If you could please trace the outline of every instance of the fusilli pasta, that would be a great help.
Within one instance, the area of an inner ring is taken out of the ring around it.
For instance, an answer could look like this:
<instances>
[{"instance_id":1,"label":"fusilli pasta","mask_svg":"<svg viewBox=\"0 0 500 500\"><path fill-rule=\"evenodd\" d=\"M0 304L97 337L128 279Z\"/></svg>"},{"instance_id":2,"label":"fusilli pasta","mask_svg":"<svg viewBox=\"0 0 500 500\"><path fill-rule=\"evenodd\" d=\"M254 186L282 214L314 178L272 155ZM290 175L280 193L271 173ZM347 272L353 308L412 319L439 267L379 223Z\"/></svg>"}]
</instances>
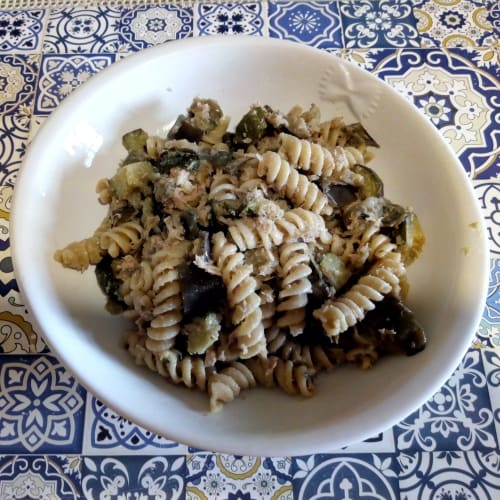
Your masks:
<instances>
[{"instance_id":1,"label":"fusilli pasta","mask_svg":"<svg viewBox=\"0 0 500 500\"><path fill-rule=\"evenodd\" d=\"M121 138L127 153L113 177L100 179L96 187L98 201L107 207L107 215L92 236L72 243L54 253L54 259L66 267L82 271L94 265L97 281L106 296L108 310L131 320L132 329L125 334L125 345L134 360L172 383L207 392L211 411L218 411L243 391L257 386L280 388L288 394L313 395L315 374L349 363L369 369L381 356L397 353L414 354L425 347L425 334L403 302L408 289L406 267L420 254L425 239L415 213L384 198L381 178L364 164L374 156L370 148L378 146L361 124L346 125L342 117L322 121L318 105L305 110L296 105L286 114L268 107L253 106L232 131L227 117L215 100L195 98L185 114L179 116L165 138L150 134L137 128Z\"/></svg>"}]
</instances>

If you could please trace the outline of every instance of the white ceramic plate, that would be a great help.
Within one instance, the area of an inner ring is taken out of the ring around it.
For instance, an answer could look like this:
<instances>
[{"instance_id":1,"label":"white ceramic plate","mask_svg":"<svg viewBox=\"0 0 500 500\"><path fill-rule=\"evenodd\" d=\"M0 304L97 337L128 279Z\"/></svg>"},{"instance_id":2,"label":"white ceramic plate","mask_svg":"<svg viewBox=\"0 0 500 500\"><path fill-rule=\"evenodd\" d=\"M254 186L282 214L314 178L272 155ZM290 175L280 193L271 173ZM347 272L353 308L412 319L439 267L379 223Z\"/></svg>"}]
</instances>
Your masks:
<instances>
[{"instance_id":1,"label":"white ceramic plate","mask_svg":"<svg viewBox=\"0 0 500 500\"><path fill-rule=\"evenodd\" d=\"M462 168L434 128L415 108L375 77L328 54L302 46L269 39L215 37L175 42L134 55L101 72L67 98L42 128L29 148L15 192L12 226L13 250L18 282L48 344L80 382L115 411L154 432L203 449L250 455L285 455L324 452L365 439L397 423L433 395L452 372L464 354L482 312L488 273L486 237L478 205ZM138 126L155 133L184 111L194 96L214 97L235 121L255 102L262 102L286 111L295 104L319 103L324 118L341 113L349 120L360 119L382 147L371 165L383 176L387 197L396 202L414 207L421 220L428 240L422 257L410 269L411 290L408 302L427 330L429 347L417 356L384 359L368 372L348 367L318 377L316 394L311 400L288 396L277 390L251 390L216 414L208 414L206 395L167 384L162 378L134 364L119 344L126 323L104 311L104 297L98 289L92 270L83 274L64 269L52 260L54 250L92 233L106 210L97 203L94 189L98 178L112 175L124 153L119 142L123 133Z\"/></svg>"}]
</instances>

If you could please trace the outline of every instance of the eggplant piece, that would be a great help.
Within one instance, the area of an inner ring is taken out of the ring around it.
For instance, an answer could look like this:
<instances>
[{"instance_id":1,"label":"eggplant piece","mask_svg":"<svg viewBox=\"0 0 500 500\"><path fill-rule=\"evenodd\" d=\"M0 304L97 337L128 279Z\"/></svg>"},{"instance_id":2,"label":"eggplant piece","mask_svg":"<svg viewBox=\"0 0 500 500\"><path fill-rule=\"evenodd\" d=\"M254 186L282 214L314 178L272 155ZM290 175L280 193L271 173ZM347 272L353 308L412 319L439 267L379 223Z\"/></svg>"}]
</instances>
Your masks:
<instances>
[{"instance_id":1,"label":"eggplant piece","mask_svg":"<svg viewBox=\"0 0 500 500\"><path fill-rule=\"evenodd\" d=\"M398 249L402 256L404 264L407 266L411 264L421 253L425 242L425 237L419 220L417 216L414 212L408 211L405 215L403 222L397 227L395 234L395 239Z\"/></svg>"},{"instance_id":2,"label":"eggplant piece","mask_svg":"<svg viewBox=\"0 0 500 500\"><path fill-rule=\"evenodd\" d=\"M423 327L417 320L413 312L404 304L399 300L393 297L388 296L383 301L379 302L374 310L369 312L364 319L357 327L360 332L375 335L378 345L378 349L380 352L388 354L396 352L402 352L409 356L414 355L425 349L427 342L426 336Z\"/></svg>"},{"instance_id":3,"label":"eggplant piece","mask_svg":"<svg viewBox=\"0 0 500 500\"><path fill-rule=\"evenodd\" d=\"M361 199L365 199L369 197L384 197L384 187L383 182L376 172L375 172L370 168L360 164L356 164L352 167L352 171L362 176L363 178L363 182L359 189L359 195Z\"/></svg>"},{"instance_id":4,"label":"eggplant piece","mask_svg":"<svg viewBox=\"0 0 500 500\"><path fill-rule=\"evenodd\" d=\"M233 154L228 151L211 151L207 158L214 167L226 167L230 163L233 158Z\"/></svg>"},{"instance_id":5,"label":"eggplant piece","mask_svg":"<svg viewBox=\"0 0 500 500\"><path fill-rule=\"evenodd\" d=\"M200 230L197 221L198 220L197 215L197 211L194 209L188 210L182 212L180 216L180 220L184 228L184 234L185 238L192 241L198 237L200 233Z\"/></svg>"},{"instance_id":6,"label":"eggplant piece","mask_svg":"<svg viewBox=\"0 0 500 500\"><path fill-rule=\"evenodd\" d=\"M235 131L234 142L239 145L248 145L256 142L263 137L268 126L265 109L261 107L254 107L244 115L236 127Z\"/></svg>"},{"instance_id":7,"label":"eggplant piece","mask_svg":"<svg viewBox=\"0 0 500 500\"><path fill-rule=\"evenodd\" d=\"M107 309L111 312L119 313L127 308L119 293L119 288L122 282L115 277L112 267L113 259L107 254L95 267L95 273L97 282L99 287L108 300Z\"/></svg>"},{"instance_id":8,"label":"eggplant piece","mask_svg":"<svg viewBox=\"0 0 500 500\"><path fill-rule=\"evenodd\" d=\"M341 208L355 201L357 198L356 194L357 190L353 186L347 185L337 185L326 182L322 184L321 189L333 206L337 206Z\"/></svg>"},{"instance_id":9,"label":"eggplant piece","mask_svg":"<svg viewBox=\"0 0 500 500\"><path fill-rule=\"evenodd\" d=\"M185 120L180 123L180 124L173 136L174 139L185 139L191 142L199 142L202 138L203 134L203 130L193 125L189 121Z\"/></svg>"},{"instance_id":10,"label":"eggplant piece","mask_svg":"<svg viewBox=\"0 0 500 500\"><path fill-rule=\"evenodd\" d=\"M211 245L210 234L208 231L200 230L198 236L201 242L200 246L199 244L197 255L199 255L205 262L209 262L211 259Z\"/></svg>"},{"instance_id":11,"label":"eggplant piece","mask_svg":"<svg viewBox=\"0 0 500 500\"><path fill-rule=\"evenodd\" d=\"M121 166L126 166L126 165L140 162L147 161L148 160L148 156L146 152L145 151L137 150L133 150L128 153L128 154L126 158L122 161Z\"/></svg>"},{"instance_id":12,"label":"eggplant piece","mask_svg":"<svg viewBox=\"0 0 500 500\"><path fill-rule=\"evenodd\" d=\"M146 142L148 138L148 134L142 129L140 128L131 131L127 133L122 136L122 143L125 148L128 152L137 151L144 151L146 146Z\"/></svg>"},{"instance_id":13,"label":"eggplant piece","mask_svg":"<svg viewBox=\"0 0 500 500\"><path fill-rule=\"evenodd\" d=\"M361 123L357 122L352 124L348 125L343 128L346 138L346 146L358 147L364 145L379 148L379 144L374 140Z\"/></svg>"},{"instance_id":14,"label":"eggplant piece","mask_svg":"<svg viewBox=\"0 0 500 500\"><path fill-rule=\"evenodd\" d=\"M184 318L189 319L198 316L202 316L209 312L218 310L224 305L226 298L226 289L221 277L210 274L196 266L194 263L183 265L178 267L179 272L181 293L182 297Z\"/></svg>"},{"instance_id":15,"label":"eggplant piece","mask_svg":"<svg viewBox=\"0 0 500 500\"><path fill-rule=\"evenodd\" d=\"M387 201L383 208L382 227L396 227L400 225L404 221L407 214L407 210L403 207L397 204Z\"/></svg>"},{"instance_id":16,"label":"eggplant piece","mask_svg":"<svg viewBox=\"0 0 500 500\"><path fill-rule=\"evenodd\" d=\"M197 170L200 165L200 159L197 153L189 149L168 149L161 153L159 158L155 163L155 165L161 173L168 173L172 167L181 167L190 170Z\"/></svg>"},{"instance_id":17,"label":"eggplant piece","mask_svg":"<svg viewBox=\"0 0 500 500\"><path fill-rule=\"evenodd\" d=\"M210 204L211 204L213 214L218 218L222 217L229 218L236 218L240 216L247 206L244 200L237 199L232 200L225 200L221 201L211 200Z\"/></svg>"},{"instance_id":18,"label":"eggplant piece","mask_svg":"<svg viewBox=\"0 0 500 500\"><path fill-rule=\"evenodd\" d=\"M194 98L188 110L188 119L191 124L204 132L209 131L216 127L223 116L223 112L217 101L212 99L200 98Z\"/></svg>"}]
</instances>

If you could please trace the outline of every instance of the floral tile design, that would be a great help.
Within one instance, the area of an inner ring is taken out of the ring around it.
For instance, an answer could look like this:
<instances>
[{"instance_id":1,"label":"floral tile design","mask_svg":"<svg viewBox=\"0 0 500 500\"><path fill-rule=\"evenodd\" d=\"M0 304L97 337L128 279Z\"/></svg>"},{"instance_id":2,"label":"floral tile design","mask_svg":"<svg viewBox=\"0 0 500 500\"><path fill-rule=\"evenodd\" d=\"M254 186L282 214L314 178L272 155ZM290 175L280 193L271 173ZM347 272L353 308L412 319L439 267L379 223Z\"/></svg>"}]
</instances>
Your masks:
<instances>
[{"instance_id":1,"label":"floral tile design","mask_svg":"<svg viewBox=\"0 0 500 500\"><path fill-rule=\"evenodd\" d=\"M474 186L483 214L486 225L487 235L489 240L491 256L496 259L500 256L500 179L485 181L475 181ZM491 316L494 310L486 308L487 318L498 322L500 319L500 313L497 308L494 316ZM500 276L498 275L492 275L490 279L493 280L493 284L498 287L500 282ZM498 299L500 292L497 287L495 293L491 296Z\"/></svg>"},{"instance_id":2,"label":"floral tile design","mask_svg":"<svg viewBox=\"0 0 500 500\"><path fill-rule=\"evenodd\" d=\"M412 499L437 499L448 500L470 499L493 500L498 498L500 491L500 471L498 467L500 457L496 451L476 452L465 453L456 451L444 451L433 453L401 453L397 458L400 468L399 481L401 494L401 498Z\"/></svg>"},{"instance_id":3,"label":"floral tile design","mask_svg":"<svg viewBox=\"0 0 500 500\"><path fill-rule=\"evenodd\" d=\"M22 105L15 113L0 115L0 186L8 186L13 187L16 181L17 175L19 169L26 150L29 126L30 115L30 111L28 107ZM3 293L9 292L4 288Z\"/></svg>"},{"instance_id":4,"label":"floral tile design","mask_svg":"<svg viewBox=\"0 0 500 500\"><path fill-rule=\"evenodd\" d=\"M0 54L0 114L12 113L19 109L22 105L27 106L31 106L31 102L35 92L35 86L38 73L39 55L33 55L9 54L4 55Z\"/></svg>"},{"instance_id":5,"label":"floral tile design","mask_svg":"<svg viewBox=\"0 0 500 500\"><path fill-rule=\"evenodd\" d=\"M497 106L498 83L491 73L477 68L470 60L467 51L456 49L452 51L399 49L379 62L374 73L392 86L411 102L421 109L431 122L440 130L441 134L457 154L467 172L473 178L490 178L495 171L497 157L492 152L498 151L500 133L494 111Z\"/></svg>"},{"instance_id":6,"label":"floral tile design","mask_svg":"<svg viewBox=\"0 0 500 500\"><path fill-rule=\"evenodd\" d=\"M265 3L261 2L250 2L240 3L237 2L233 3L197 3L194 11L195 35L232 35L236 34L255 35L264 35L265 18L264 15Z\"/></svg>"},{"instance_id":7,"label":"floral tile design","mask_svg":"<svg viewBox=\"0 0 500 500\"><path fill-rule=\"evenodd\" d=\"M486 0L486 7L488 12L487 19L493 27L496 35L498 38L500 35L500 4L495 0Z\"/></svg>"},{"instance_id":8,"label":"floral tile design","mask_svg":"<svg viewBox=\"0 0 500 500\"><path fill-rule=\"evenodd\" d=\"M484 318L490 322L498 324L500 319L500 259L496 258L497 259L491 259L490 274L490 284L489 284L485 310L484 314ZM496 203L498 204L500 200L496 199Z\"/></svg>"},{"instance_id":9,"label":"floral tile design","mask_svg":"<svg viewBox=\"0 0 500 500\"><path fill-rule=\"evenodd\" d=\"M479 349L472 349L466 355L446 384L423 406L394 427L397 449L401 451L440 451L453 449L466 451L473 450L489 450L494 449L498 446L488 392L486 379Z\"/></svg>"},{"instance_id":10,"label":"floral tile design","mask_svg":"<svg viewBox=\"0 0 500 500\"><path fill-rule=\"evenodd\" d=\"M119 50L119 35L118 31L120 18L120 10L106 7L74 7L76 8L52 9L49 20L42 50L47 53L104 53L115 52Z\"/></svg>"},{"instance_id":11,"label":"floral tile design","mask_svg":"<svg viewBox=\"0 0 500 500\"><path fill-rule=\"evenodd\" d=\"M340 7L346 48L395 47L419 47L419 37L417 29L417 21L413 14L412 0L400 0L396 2L392 0L340 0Z\"/></svg>"},{"instance_id":12,"label":"floral tile design","mask_svg":"<svg viewBox=\"0 0 500 500\"><path fill-rule=\"evenodd\" d=\"M487 373L487 379L488 387L491 403L495 413L494 414L495 424L497 435L497 440L500 440L500 350L496 349L484 349L482 352L485 369ZM500 471L500 460L497 465ZM500 331L498 331L498 337L500 337Z\"/></svg>"},{"instance_id":13,"label":"floral tile design","mask_svg":"<svg viewBox=\"0 0 500 500\"><path fill-rule=\"evenodd\" d=\"M41 37L43 30L43 26L46 15L46 11L42 10L20 10L6 11L0 10L0 52L18 52L37 51L41 43Z\"/></svg>"},{"instance_id":14,"label":"floral tile design","mask_svg":"<svg viewBox=\"0 0 500 500\"><path fill-rule=\"evenodd\" d=\"M396 500L400 499L397 477L398 465L393 455L387 454L352 454L339 456L329 455L315 455L293 458L292 471L294 498L302 500L307 500L312 498L359 499Z\"/></svg>"},{"instance_id":15,"label":"floral tile design","mask_svg":"<svg viewBox=\"0 0 500 500\"><path fill-rule=\"evenodd\" d=\"M416 0L414 8L414 13L418 20L418 30L420 34L421 46L426 47L460 47L488 45L493 42L493 27L489 19L488 10L483 1L477 0L459 0L453 1L431 0Z\"/></svg>"},{"instance_id":16,"label":"floral tile design","mask_svg":"<svg viewBox=\"0 0 500 500\"><path fill-rule=\"evenodd\" d=\"M183 8L175 5L149 6L145 5L131 9L123 10L120 23L120 33L123 45L133 50L140 50L152 46L162 44L170 40L180 39L192 35L192 24L193 20L192 9Z\"/></svg>"},{"instance_id":17,"label":"floral tile design","mask_svg":"<svg viewBox=\"0 0 500 500\"><path fill-rule=\"evenodd\" d=\"M32 324L26 318L27 313L26 310L20 310L21 314L12 313L9 310L0 312L0 353L5 354L18 354L39 353L45 351L46 347L41 337L35 331Z\"/></svg>"},{"instance_id":18,"label":"floral tile design","mask_svg":"<svg viewBox=\"0 0 500 500\"><path fill-rule=\"evenodd\" d=\"M56 359L50 356L32 355L28 357L9 356L1 358L0 368L0 447L8 446L10 453L77 453L81 452L85 391L66 371Z\"/></svg>"},{"instance_id":19,"label":"floral tile design","mask_svg":"<svg viewBox=\"0 0 500 500\"><path fill-rule=\"evenodd\" d=\"M340 18L337 3L312 1L305 2L297 1L276 1L269 4L269 31L271 37L296 41L324 49L342 46L342 34Z\"/></svg>"},{"instance_id":20,"label":"floral tile design","mask_svg":"<svg viewBox=\"0 0 500 500\"><path fill-rule=\"evenodd\" d=\"M208 454L206 455L187 455L186 460L187 469L186 490L186 498L192 500L212 499L247 500L267 498L278 499L292 499L292 489L290 473L291 462L289 458L280 457L268 458L241 456Z\"/></svg>"},{"instance_id":21,"label":"floral tile design","mask_svg":"<svg viewBox=\"0 0 500 500\"><path fill-rule=\"evenodd\" d=\"M81 459L76 456L13 456L1 455L0 460L0 498L12 500L31 499L73 499L81 497L81 475L80 471Z\"/></svg>"},{"instance_id":22,"label":"floral tile design","mask_svg":"<svg viewBox=\"0 0 500 500\"><path fill-rule=\"evenodd\" d=\"M90 55L86 56L78 55L43 55L42 60L39 81L35 105L35 113L42 114L49 114L66 97L76 88L86 81L94 74L111 64L114 60L114 55Z\"/></svg>"},{"instance_id":23,"label":"floral tile design","mask_svg":"<svg viewBox=\"0 0 500 500\"><path fill-rule=\"evenodd\" d=\"M175 500L183 498L185 472L186 468L184 456L158 457L136 456L83 457L82 480L82 489L85 498L90 499L102 498L129 499L164 499Z\"/></svg>"},{"instance_id":24,"label":"floral tile design","mask_svg":"<svg viewBox=\"0 0 500 500\"><path fill-rule=\"evenodd\" d=\"M112 453L129 454L141 453L146 454L179 455L187 452L187 447L154 434L134 424L128 420L112 411L97 399L89 394L88 396L85 429L86 427L85 440L83 446L84 453L97 453L108 454Z\"/></svg>"}]
</instances>

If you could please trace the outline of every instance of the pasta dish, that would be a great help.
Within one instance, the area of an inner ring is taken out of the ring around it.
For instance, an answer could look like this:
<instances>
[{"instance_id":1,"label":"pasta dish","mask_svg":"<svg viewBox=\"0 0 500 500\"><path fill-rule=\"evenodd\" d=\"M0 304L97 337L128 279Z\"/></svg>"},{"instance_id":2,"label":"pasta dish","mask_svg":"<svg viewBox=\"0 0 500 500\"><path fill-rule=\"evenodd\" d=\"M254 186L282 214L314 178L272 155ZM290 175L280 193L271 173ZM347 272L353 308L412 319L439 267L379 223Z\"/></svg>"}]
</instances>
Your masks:
<instances>
[{"instance_id":1,"label":"pasta dish","mask_svg":"<svg viewBox=\"0 0 500 500\"><path fill-rule=\"evenodd\" d=\"M99 202L108 207L107 215L92 235L56 251L53 258L64 266L81 272L94 265L96 278L107 299L107 310L130 319L130 330L124 333L126 347L137 363L142 364L174 383L208 392L210 410L215 411L238 396L242 390L256 386L277 387L293 395L312 396L316 374L349 363L368 369L381 357L394 354L414 355L426 347L425 332L405 302L408 291L407 267L420 255L425 239L415 211L386 199L381 177L367 165L378 145L360 123L346 124L341 116L323 120L316 104L306 109L296 106L285 114L268 106L253 105L231 131L229 118L213 99L195 98L184 114L180 115L166 137L159 137L138 129L123 135L124 157L113 177L100 179L96 189Z\"/></svg>"}]
</instances>

